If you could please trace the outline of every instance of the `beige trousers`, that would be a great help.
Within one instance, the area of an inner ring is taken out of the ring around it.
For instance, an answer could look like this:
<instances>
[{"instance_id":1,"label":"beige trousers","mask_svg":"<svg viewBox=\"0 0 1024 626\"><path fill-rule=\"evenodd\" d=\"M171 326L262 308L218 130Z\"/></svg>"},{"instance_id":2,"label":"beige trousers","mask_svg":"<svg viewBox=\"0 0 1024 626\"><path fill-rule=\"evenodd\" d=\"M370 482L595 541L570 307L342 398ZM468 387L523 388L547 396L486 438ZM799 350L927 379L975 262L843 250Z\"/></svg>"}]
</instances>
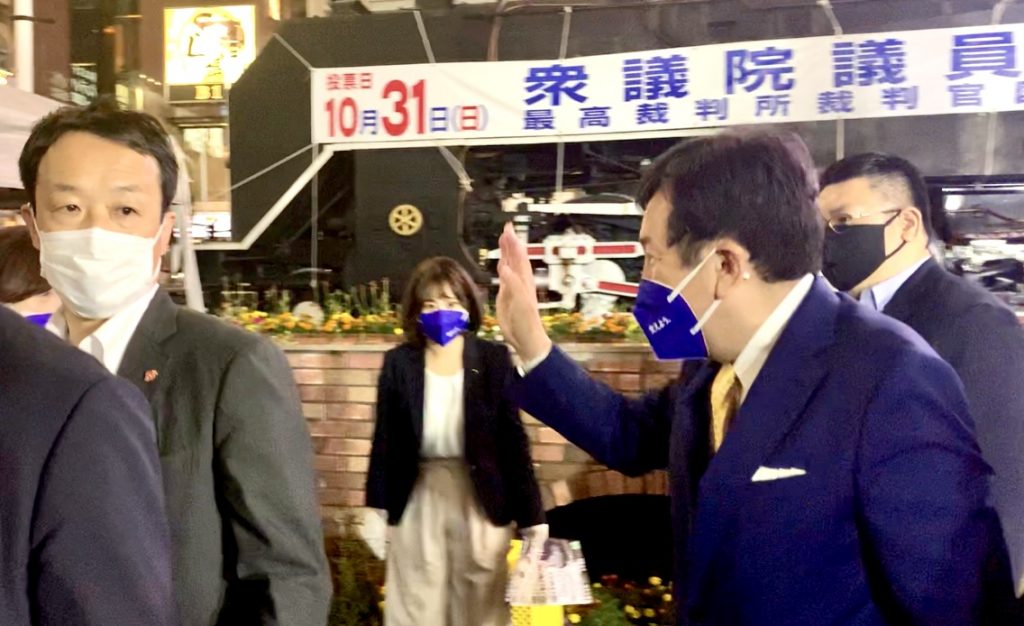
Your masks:
<instances>
[{"instance_id":1,"label":"beige trousers","mask_svg":"<svg viewBox=\"0 0 1024 626\"><path fill-rule=\"evenodd\" d=\"M385 626L509 626L510 615L504 599L508 575L507 554L512 536L511 527L497 527L488 520L477 500L465 463L461 460L431 460L422 462L418 481L399 525L390 527L386 579Z\"/></svg>"}]
</instances>

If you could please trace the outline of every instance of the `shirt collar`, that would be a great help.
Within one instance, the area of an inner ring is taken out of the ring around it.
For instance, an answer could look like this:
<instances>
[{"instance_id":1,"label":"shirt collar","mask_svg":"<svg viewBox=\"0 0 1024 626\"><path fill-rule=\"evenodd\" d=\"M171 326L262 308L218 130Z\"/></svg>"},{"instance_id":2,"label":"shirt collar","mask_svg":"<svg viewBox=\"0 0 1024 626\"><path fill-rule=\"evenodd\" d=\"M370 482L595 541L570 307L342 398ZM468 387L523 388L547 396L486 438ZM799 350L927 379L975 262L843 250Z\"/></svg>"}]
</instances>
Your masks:
<instances>
[{"instance_id":1,"label":"shirt collar","mask_svg":"<svg viewBox=\"0 0 1024 626\"><path fill-rule=\"evenodd\" d=\"M159 287L155 285L149 291L101 325L94 333L84 339L76 347L98 359L112 374L117 374L129 343ZM67 324L62 308L53 314L46 327L52 333L64 340L68 340Z\"/></svg>"},{"instance_id":2,"label":"shirt collar","mask_svg":"<svg viewBox=\"0 0 1024 626\"><path fill-rule=\"evenodd\" d=\"M734 362L734 370L742 386L741 400L745 398L786 326L813 286L815 276L808 274L801 278L797 283L757 330Z\"/></svg>"},{"instance_id":3,"label":"shirt collar","mask_svg":"<svg viewBox=\"0 0 1024 626\"><path fill-rule=\"evenodd\" d=\"M900 288L932 257L928 255L904 271L886 280L863 292L860 297L860 301L872 307L881 313L891 301Z\"/></svg>"}]
</instances>

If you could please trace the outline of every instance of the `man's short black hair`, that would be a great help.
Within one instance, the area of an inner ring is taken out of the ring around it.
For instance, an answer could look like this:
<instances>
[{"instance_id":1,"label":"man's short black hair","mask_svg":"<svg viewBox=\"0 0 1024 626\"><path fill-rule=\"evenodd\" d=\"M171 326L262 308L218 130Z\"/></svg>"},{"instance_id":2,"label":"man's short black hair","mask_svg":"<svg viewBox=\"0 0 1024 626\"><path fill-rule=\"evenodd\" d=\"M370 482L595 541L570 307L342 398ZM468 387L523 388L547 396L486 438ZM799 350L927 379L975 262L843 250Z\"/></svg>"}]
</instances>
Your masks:
<instances>
[{"instance_id":1,"label":"man's short black hair","mask_svg":"<svg viewBox=\"0 0 1024 626\"><path fill-rule=\"evenodd\" d=\"M894 186L890 193L902 195L920 211L928 237L933 238L935 230L933 224L927 187L920 172L912 163L900 157L888 154L869 152L848 157L833 164L821 175L821 187L845 182L856 178L867 177L873 186Z\"/></svg>"},{"instance_id":2,"label":"man's short black hair","mask_svg":"<svg viewBox=\"0 0 1024 626\"><path fill-rule=\"evenodd\" d=\"M141 154L153 157L158 163L161 175L162 205L164 213L170 206L176 193L179 173L177 161L168 135L157 119L146 113L122 110L113 99L103 98L85 107L71 106L61 108L45 117L37 123L22 151L19 162L21 180L32 205L36 205L36 189L40 164L48 150L64 135L71 132L85 132L123 145Z\"/></svg>"},{"instance_id":3,"label":"man's short black hair","mask_svg":"<svg viewBox=\"0 0 1024 626\"><path fill-rule=\"evenodd\" d=\"M753 132L749 133L728 132L723 134L686 141L666 152L644 173L638 194L638 202L645 207L657 193L664 192L671 203L668 232L670 246L678 245L686 265L694 265L704 244L723 237L732 238L746 248L761 277L768 282L790 281L821 270L823 224L816 203L817 189L812 160L805 144L796 134L788 133Z\"/></svg>"}]
</instances>

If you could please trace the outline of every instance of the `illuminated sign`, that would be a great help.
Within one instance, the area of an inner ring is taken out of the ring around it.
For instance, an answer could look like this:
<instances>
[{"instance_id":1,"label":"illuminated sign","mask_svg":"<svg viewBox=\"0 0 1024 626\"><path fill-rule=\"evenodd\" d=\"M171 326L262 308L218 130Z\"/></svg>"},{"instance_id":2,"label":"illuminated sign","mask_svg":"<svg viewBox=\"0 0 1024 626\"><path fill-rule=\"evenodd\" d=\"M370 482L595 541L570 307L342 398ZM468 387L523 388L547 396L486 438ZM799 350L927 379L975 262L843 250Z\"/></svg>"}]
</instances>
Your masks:
<instances>
[{"instance_id":1,"label":"illuminated sign","mask_svg":"<svg viewBox=\"0 0 1024 626\"><path fill-rule=\"evenodd\" d=\"M165 81L169 102L216 102L225 100L230 85L236 81L256 56L255 33L255 7L251 5L165 9Z\"/></svg>"}]
</instances>

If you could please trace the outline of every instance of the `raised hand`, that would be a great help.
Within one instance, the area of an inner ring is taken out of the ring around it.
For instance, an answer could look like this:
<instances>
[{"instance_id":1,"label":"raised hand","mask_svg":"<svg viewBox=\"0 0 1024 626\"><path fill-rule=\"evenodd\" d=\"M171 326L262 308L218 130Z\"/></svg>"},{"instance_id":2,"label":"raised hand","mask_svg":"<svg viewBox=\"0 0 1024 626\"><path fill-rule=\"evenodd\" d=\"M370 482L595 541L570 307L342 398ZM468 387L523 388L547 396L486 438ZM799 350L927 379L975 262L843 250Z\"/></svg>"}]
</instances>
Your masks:
<instances>
[{"instance_id":1,"label":"raised hand","mask_svg":"<svg viewBox=\"0 0 1024 626\"><path fill-rule=\"evenodd\" d=\"M497 314L499 325L506 340L516 351L525 363L549 351L551 344L540 317L535 283L525 244L518 238L511 224L507 224L500 239L501 258L498 265L500 284L497 300Z\"/></svg>"}]
</instances>

